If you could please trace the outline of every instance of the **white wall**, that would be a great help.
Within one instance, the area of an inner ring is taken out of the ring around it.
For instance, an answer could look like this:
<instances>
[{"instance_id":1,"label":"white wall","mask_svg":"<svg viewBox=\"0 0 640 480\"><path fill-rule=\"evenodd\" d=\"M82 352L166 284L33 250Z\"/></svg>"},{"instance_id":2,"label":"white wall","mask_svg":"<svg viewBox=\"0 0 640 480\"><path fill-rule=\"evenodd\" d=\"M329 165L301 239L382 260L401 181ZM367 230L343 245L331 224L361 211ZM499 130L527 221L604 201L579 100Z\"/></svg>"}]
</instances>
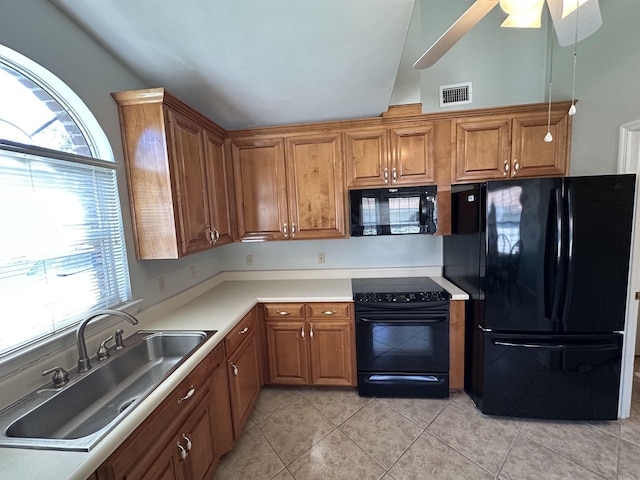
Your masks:
<instances>
[{"instance_id":1,"label":"white wall","mask_svg":"<svg viewBox=\"0 0 640 480\"><path fill-rule=\"evenodd\" d=\"M150 87L144 81L124 66L46 0L0 0L0 43L40 64L64 81L84 101L106 133L118 164L123 165L122 145L116 105L109 92ZM134 298L144 298L144 308L221 272L220 256L217 251L190 256L186 259L162 261L136 261L124 170L120 170L119 182L133 293ZM158 293L156 277L165 276L167 291L163 296ZM190 265L196 265L197 279L191 279Z\"/></svg>"},{"instance_id":2,"label":"white wall","mask_svg":"<svg viewBox=\"0 0 640 480\"><path fill-rule=\"evenodd\" d=\"M638 53L640 46L640 2L636 0L599 0L604 25L591 36L577 44L576 96L579 100L576 114L573 119L573 136L571 160L571 175L615 173L617 169L619 126L640 119L640 57ZM556 40L553 55L553 79L552 99L571 99L571 90L574 47L559 47Z\"/></svg>"}]
</instances>

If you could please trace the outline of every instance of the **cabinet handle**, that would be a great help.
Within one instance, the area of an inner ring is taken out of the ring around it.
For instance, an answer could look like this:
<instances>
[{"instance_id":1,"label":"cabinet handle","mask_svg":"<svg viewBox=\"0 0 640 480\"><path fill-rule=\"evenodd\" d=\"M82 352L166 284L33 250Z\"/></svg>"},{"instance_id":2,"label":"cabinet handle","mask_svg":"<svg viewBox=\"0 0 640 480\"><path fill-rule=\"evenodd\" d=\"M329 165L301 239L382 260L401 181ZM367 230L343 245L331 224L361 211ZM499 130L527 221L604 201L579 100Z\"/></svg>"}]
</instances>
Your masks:
<instances>
[{"instance_id":1,"label":"cabinet handle","mask_svg":"<svg viewBox=\"0 0 640 480\"><path fill-rule=\"evenodd\" d=\"M310 329L309 334L310 338L313 338L314 334L313 333L313 326L314 325L310 324Z\"/></svg>"},{"instance_id":2,"label":"cabinet handle","mask_svg":"<svg viewBox=\"0 0 640 480\"><path fill-rule=\"evenodd\" d=\"M195 389L193 385L192 385L185 395L185 396L178 399L177 403L179 404L189 399L194 395L195 391Z\"/></svg>"},{"instance_id":3,"label":"cabinet handle","mask_svg":"<svg viewBox=\"0 0 640 480\"><path fill-rule=\"evenodd\" d=\"M304 325L301 328L301 338L303 338L303 340L305 336Z\"/></svg>"},{"instance_id":4,"label":"cabinet handle","mask_svg":"<svg viewBox=\"0 0 640 480\"><path fill-rule=\"evenodd\" d=\"M283 225L283 232L285 237L289 236L288 235L288 227L286 221Z\"/></svg>"},{"instance_id":5,"label":"cabinet handle","mask_svg":"<svg viewBox=\"0 0 640 480\"><path fill-rule=\"evenodd\" d=\"M337 313L336 311L332 311L329 310L325 311L320 312L325 315L333 315Z\"/></svg>"},{"instance_id":6,"label":"cabinet handle","mask_svg":"<svg viewBox=\"0 0 640 480\"><path fill-rule=\"evenodd\" d=\"M219 230L218 232L217 229L214 228L215 240L217 242L219 240L220 236Z\"/></svg>"},{"instance_id":7,"label":"cabinet handle","mask_svg":"<svg viewBox=\"0 0 640 480\"><path fill-rule=\"evenodd\" d=\"M388 183L388 168L385 168L384 171L383 175L385 183Z\"/></svg>"},{"instance_id":8,"label":"cabinet handle","mask_svg":"<svg viewBox=\"0 0 640 480\"><path fill-rule=\"evenodd\" d=\"M183 432L182 437L185 441L185 447L188 452L191 451L192 447L192 443L189 437L184 434Z\"/></svg>"},{"instance_id":9,"label":"cabinet handle","mask_svg":"<svg viewBox=\"0 0 640 480\"><path fill-rule=\"evenodd\" d=\"M290 315L291 312L287 311L277 311L278 314L282 316L285 316Z\"/></svg>"},{"instance_id":10,"label":"cabinet handle","mask_svg":"<svg viewBox=\"0 0 640 480\"><path fill-rule=\"evenodd\" d=\"M183 461L187 458L188 454L187 450L179 443L181 442L177 442L177 446L179 450L179 454L182 461Z\"/></svg>"},{"instance_id":11,"label":"cabinet handle","mask_svg":"<svg viewBox=\"0 0 640 480\"><path fill-rule=\"evenodd\" d=\"M249 328L247 327L246 327L238 333L241 335L242 335L248 332Z\"/></svg>"},{"instance_id":12,"label":"cabinet handle","mask_svg":"<svg viewBox=\"0 0 640 480\"><path fill-rule=\"evenodd\" d=\"M510 167L509 166L509 162L505 160L503 170L503 175L506 176L508 172Z\"/></svg>"},{"instance_id":13,"label":"cabinet handle","mask_svg":"<svg viewBox=\"0 0 640 480\"><path fill-rule=\"evenodd\" d=\"M232 363L231 362L231 366L233 370L233 375L237 377L238 375L238 370L236 365Z\"/></svg>"},{"instance_id":14,"label":"cabinet handle","mask_svg":"<svg viewBox=\"0 0 640 480\"><path fill-rule=\"evenodd\" d=\"M392 170L392 179L393 183L396 183L397 179L397 169L394 167Z\"/></svg>"},{"instance_id":15,"label":"cabinet handle","mask_svg":"<svg viewBox=\"0 0 640 480\"><path fill-rule=\"evenodd\" d=\"M514 164L514 174L518 172L520 168L520 165L518 161L517 160Z\"/></svg>"},{"instance_id":16,"label":"cabinet handle","mask_svg":"<svg viewBox=\"0 0 640 480\"><path fill-rule=\"evenodd\" d=\"M215 236L213 231L209 228L208 227L207 232L209 239L209 243L212 245L216 244L215 243Z\"/></svg>"},{"instance_id":17,"label":"cabinet handle","mask_svg":"<svg viewBox=\"0 0 640 480\"><path fill-rule=\"evenodd\" d=\"M296 228L295 223L292 223L291 230L291 235L293 238L296 234Z\"/></svg>"}]
</instances>

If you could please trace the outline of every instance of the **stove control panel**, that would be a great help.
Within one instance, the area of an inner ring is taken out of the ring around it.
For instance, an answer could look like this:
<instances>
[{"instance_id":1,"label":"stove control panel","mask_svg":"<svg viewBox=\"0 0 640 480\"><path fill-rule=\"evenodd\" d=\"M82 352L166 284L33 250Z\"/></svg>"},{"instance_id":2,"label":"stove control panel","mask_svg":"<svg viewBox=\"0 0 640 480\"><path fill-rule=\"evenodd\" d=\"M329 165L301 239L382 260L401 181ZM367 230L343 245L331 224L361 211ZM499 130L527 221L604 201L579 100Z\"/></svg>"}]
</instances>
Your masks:
<instances>
[{"instance_id":1,"label":"stove control panel","mask_svg":"<svg viewBox=\"0 0 640 480\"><path fill-rule=\"evenodd\" d=\"M355 294L354 299L356 303L420 303L442 301L447 301L450 299L450 295L446 292L442 291L431 291L429 292L399 293L359 293Z\"/></svg>"}]
</instances>

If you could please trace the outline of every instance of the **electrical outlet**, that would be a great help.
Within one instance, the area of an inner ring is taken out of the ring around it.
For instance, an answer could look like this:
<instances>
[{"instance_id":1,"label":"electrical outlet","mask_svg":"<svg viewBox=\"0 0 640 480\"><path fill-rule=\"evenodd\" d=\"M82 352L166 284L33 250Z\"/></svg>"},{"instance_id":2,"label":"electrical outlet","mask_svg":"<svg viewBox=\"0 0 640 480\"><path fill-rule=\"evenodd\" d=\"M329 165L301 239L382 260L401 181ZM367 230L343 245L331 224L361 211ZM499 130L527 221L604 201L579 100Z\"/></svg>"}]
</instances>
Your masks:
<instances>
[{"instance_id":1,"label":"electrical outlet","mask_svg":"<svg viewBox=\"0 0 640 480\"><path fill-rule=\"evenodd\" d=\"M190 274L192 280L195 280L197 277L196 267L193 265L191 266L189 266Z\"/></svg>"},{"instance_id":2,"label":"electrical outlet","mask_svg":"<svg viewBox=\"0 0 640 480\"><path fill-rule=\"evenodd\" d=\"M254 264L254 256L252 255L246 255L246 265L251 266Z\"/></svg>"},{"instance_id":3,"label":"electrical outlet","mask_svg":"<svg viewBox=\"0 0 640 480\"><path fill-rule=\"evenodd\" d=\"M166 287L165 280L163 276L161 276L157 278L158 288L158 290L160 294L164 294L166 291Z\"/></svg>"},{"instance_id":4,"label":"electrical outlet","mask_svg":"<svg viewBox=\"0 0 640 480\"><path fill-rule=\"evenodd\" d=\"M325 253L318 253L318 264L325 264Z\"/></svg>"}]
</instances>

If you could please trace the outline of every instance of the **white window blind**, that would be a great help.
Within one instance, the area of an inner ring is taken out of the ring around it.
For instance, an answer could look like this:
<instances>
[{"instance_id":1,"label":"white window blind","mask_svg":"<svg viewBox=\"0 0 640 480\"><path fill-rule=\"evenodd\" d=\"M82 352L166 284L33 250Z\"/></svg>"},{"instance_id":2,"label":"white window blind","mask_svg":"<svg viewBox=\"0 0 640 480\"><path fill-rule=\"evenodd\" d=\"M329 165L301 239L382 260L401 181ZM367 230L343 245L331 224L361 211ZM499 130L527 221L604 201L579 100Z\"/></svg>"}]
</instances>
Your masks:
<instances>
[{"instance_id":1,"label":"white window blind","mask_svg":"<svg viewBox=\"0 0 640 480\"><path fill-rule=\"evenodd\" d=\"M129 300L131 296L116 179L115 164L109 162L32 147L21 149L0 145L0 297L3 321L0 331L0 355L73 325L90 310L115 306Z\"/></svg>"}]
</instances>

